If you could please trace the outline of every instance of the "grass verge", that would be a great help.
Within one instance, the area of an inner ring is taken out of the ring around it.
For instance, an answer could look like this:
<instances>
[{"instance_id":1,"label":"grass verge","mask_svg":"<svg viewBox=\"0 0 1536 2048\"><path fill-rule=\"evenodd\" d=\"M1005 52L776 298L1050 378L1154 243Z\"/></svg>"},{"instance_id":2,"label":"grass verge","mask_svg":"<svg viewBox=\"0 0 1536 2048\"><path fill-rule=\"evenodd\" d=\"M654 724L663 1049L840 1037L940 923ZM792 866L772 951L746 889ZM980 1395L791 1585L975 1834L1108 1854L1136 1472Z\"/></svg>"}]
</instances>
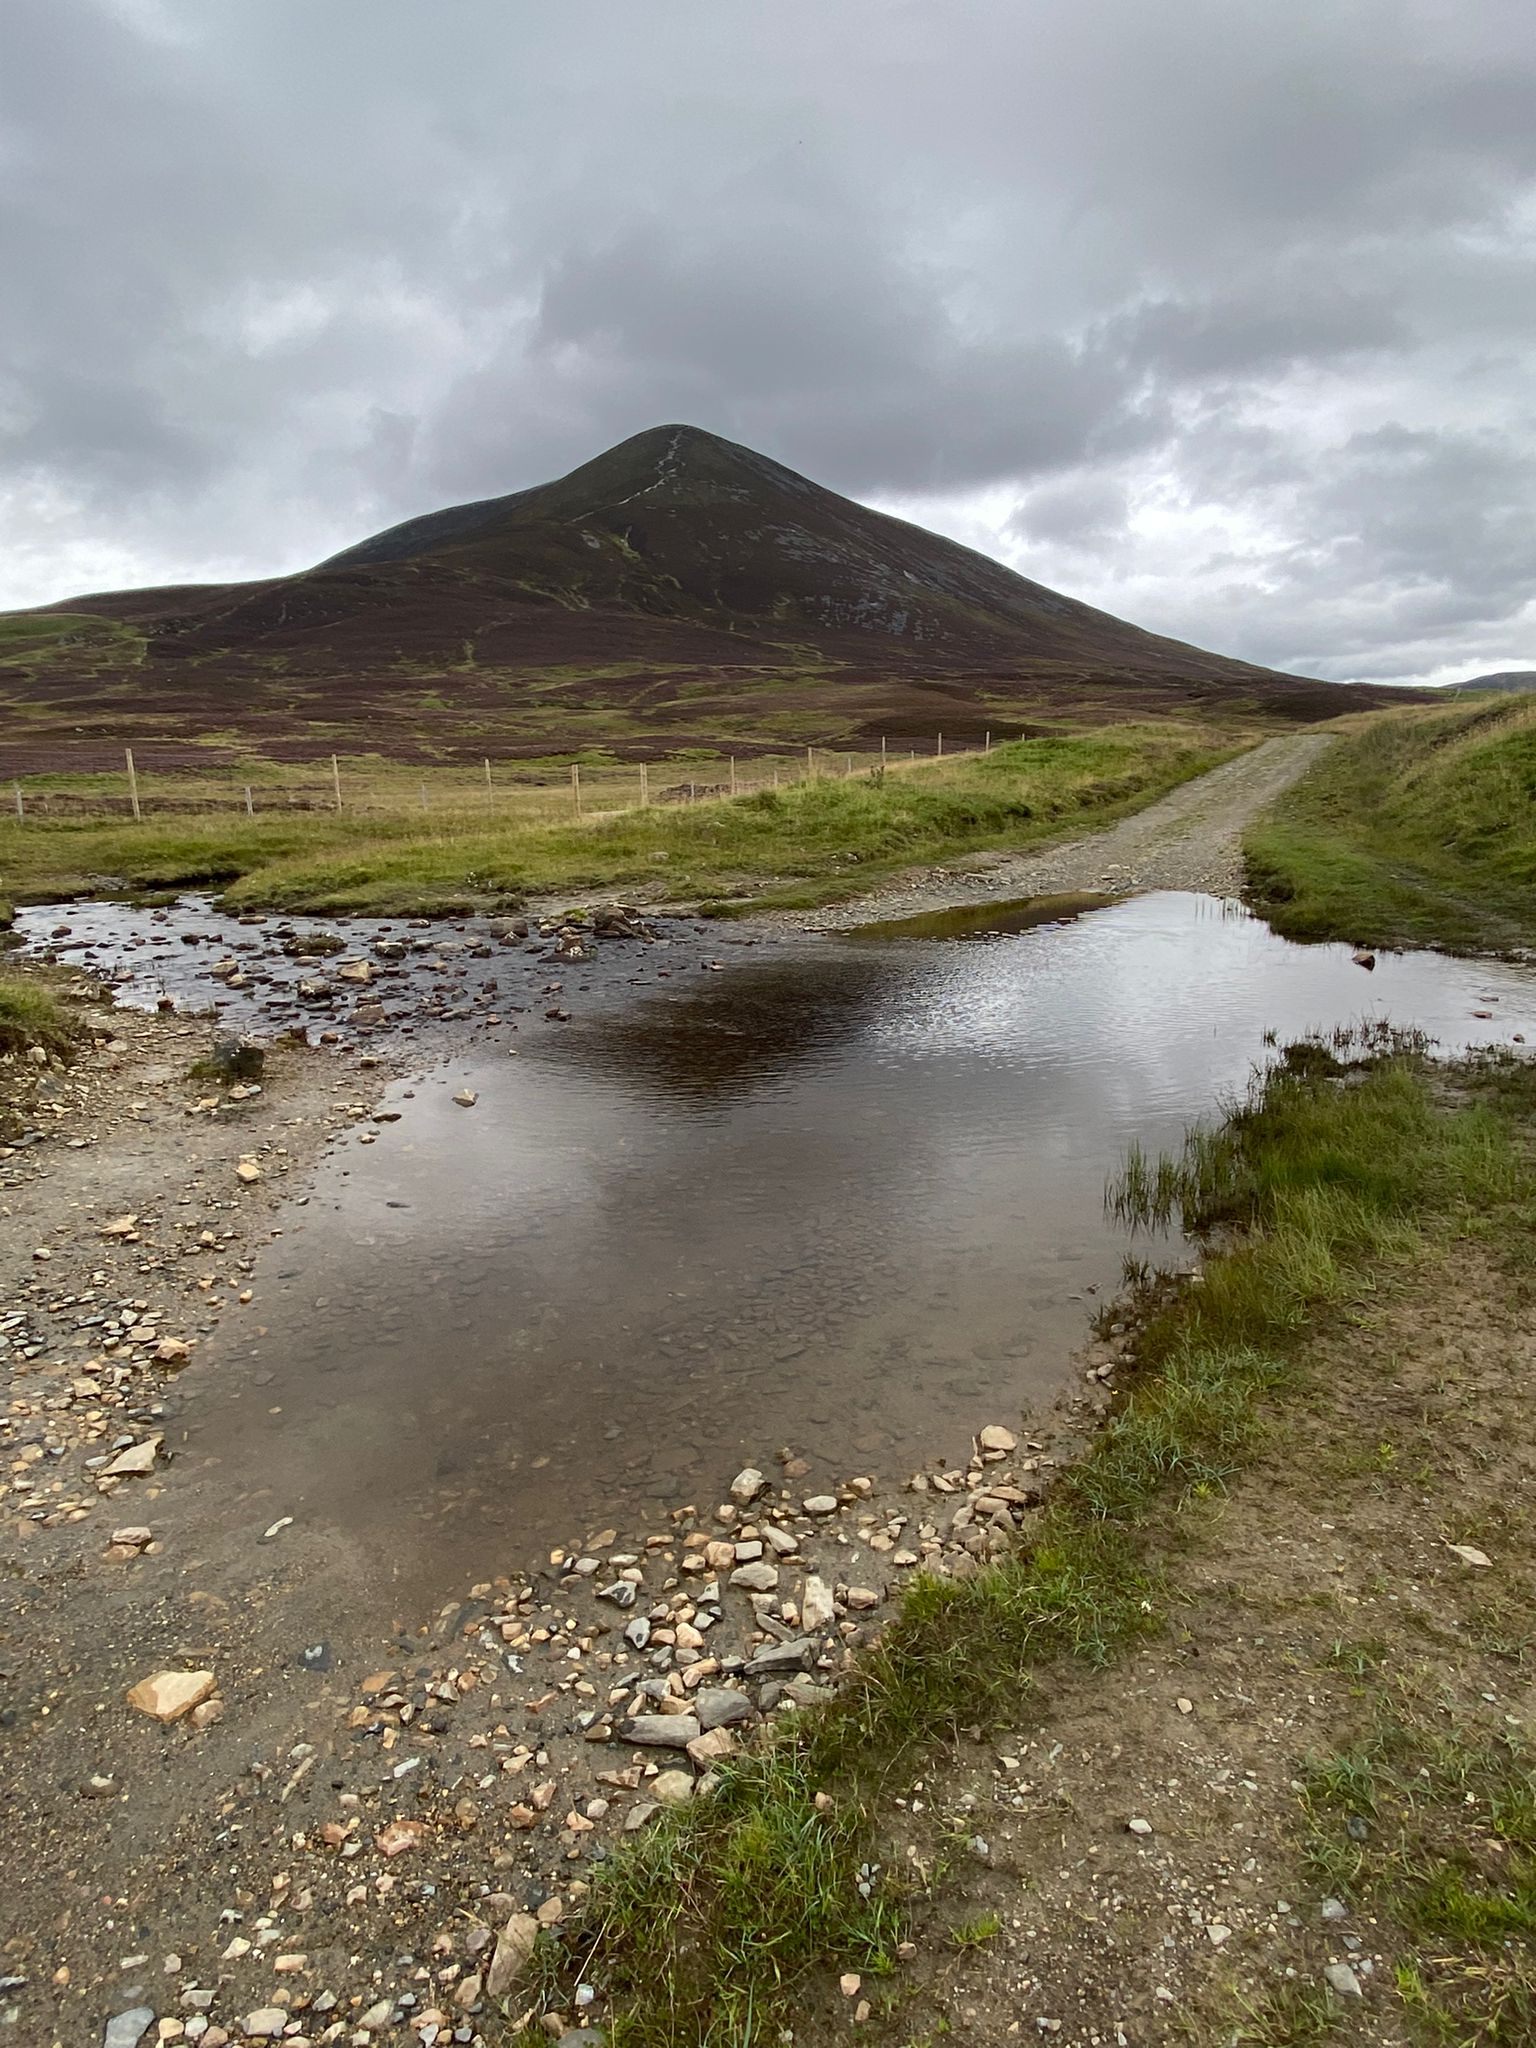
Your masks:
<instances>
[{"instance_id":1,"label":"grass verge","mask_svg":"<svg viewBox=\"0 0 1536 2048\"><path fill-rule=\"evenodd\" d=\"M875 1987L893 1970L903 1922L903 1890L873 1863L882 1789L917 1756L963 1729L1017 1714L1034 1672L1060 1658L1104 1666L1162 1621L1161 1559L1170 1514L1224 1486L1252 1455L1266 1401L1289 1381L1307 1324L1382 1265L1409 1258L1428 1239L1476 1229L1504 1204L1531 1201L1529 1177L1512 1134L1513 1106L1495 1091L1452 1105L1416 1050L1394 1045L1347 1064L1325 1049L1294 1048L1217 1131L1191 1136L1182 1159L1157 1167L1133 1160L1110 1198L1127 1219L1150 1224L1175 1215L1192 1231L1224 1230L1200 1282L1149 1316L1140 1344L1141 1370L1127 1399L1036 1520L1028 1543L967 1579L919 1578L880 1644L858 1664L834 1700L722 1768L713 1794L674 1811L602 1870L585 1923L568 1938L568 1965L606 2001L615 2048L760 2048L813 1999L818 1972L853 1968ZM566 1995L557 1987L541 2003L547 2011Z\"/></svg>"},{"instance_id":2,"label":"grass verge","mask_svg":"<svg viewBox=\"0 0 1536 2048\"><path fill-rule=\"evenodd\" d=\"M1031 845L1068 829L1110 822L1215 765L1235 751L1230 737L1170 723L1014 741L977 756L903 772L857 774L690 805L657 805L566 825L493 823L473 811L433 820L404 813L371 818L315 812L249 818L198 814L133 823L78 820L0 822L0 885L19 902L214 886L234 905L327 913L425 914L468 910L545 893L605 889L680 901L741 896L806 901L853 893L900 866L1003 846Z\"/></svg>"},{"instance_id":3,"label":"grass verge","mask_svg":"<svg viewBox=\"0 0 1536 2048\"><path fill-rule=\"evenodd\" d=\"M1536 706L1529 699L1501 699L1385 714L1336 742L1244 839L1252 902L1276 929L1291 939L1335 939L1380 946L1435 945L1465 952L1526 947L1536 938Z\"/></svg>"},{"instance_id":4,"label":"grass verge","mask_svg":"<svg viewBox=\"0 0 1536 2048\"><path fill-rule=\"evenodd\" d=\"M0 1055L16 1055L35 1045L61 1056L68 1054L78 1042L81 1033L65 1008L52 993L30 978L0 973Z\"/></svg>"}]
</instances>

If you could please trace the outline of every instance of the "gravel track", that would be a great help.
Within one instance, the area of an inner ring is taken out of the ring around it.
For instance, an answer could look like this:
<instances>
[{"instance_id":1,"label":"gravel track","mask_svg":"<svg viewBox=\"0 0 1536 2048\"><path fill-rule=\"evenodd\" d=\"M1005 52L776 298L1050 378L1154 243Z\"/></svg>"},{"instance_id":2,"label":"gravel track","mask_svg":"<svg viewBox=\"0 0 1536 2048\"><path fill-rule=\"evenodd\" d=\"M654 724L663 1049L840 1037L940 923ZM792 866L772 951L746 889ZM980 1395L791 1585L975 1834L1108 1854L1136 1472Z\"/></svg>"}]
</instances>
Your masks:
<instances>
[{"instance_id":1,"label":"gravel track","mask_svg":"<svg viewBox=\"0 0 1536 2048\"><path fill-rule=\"evenodd\" d=\"M1200 891L1219 896L1240 895L1245 880L1241 841L1245 828L1314 763L1331 736L1320 731L1275 737L1191 781L1109 829L1039 850L971 856L963 866L920 869L863 897L817 911L790 914L784 919L801 929L826 930L888 918L944 910L976 902L1093 891L1122 895L1157 889Z\"/></svg>"}]
</instances>

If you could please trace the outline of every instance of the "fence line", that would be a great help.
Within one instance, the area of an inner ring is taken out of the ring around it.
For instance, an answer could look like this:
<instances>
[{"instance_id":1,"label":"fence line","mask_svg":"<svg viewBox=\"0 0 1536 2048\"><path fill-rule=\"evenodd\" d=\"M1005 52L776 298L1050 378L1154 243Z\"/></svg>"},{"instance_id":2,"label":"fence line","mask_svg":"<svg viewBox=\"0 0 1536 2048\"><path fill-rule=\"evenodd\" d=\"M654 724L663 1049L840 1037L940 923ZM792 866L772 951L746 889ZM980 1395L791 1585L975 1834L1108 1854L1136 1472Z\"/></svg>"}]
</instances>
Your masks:
<instances>
[{"instance_id":1,"label":"fence line","mask_svg":"<svg viewBox=\"0 0 1536 2048\"><path fill-rule=\"evenodd\" d=\"M329 783L231 784L227 798L209 790L207 782L185 767L163 771L181 786L166 795L153 793L154 770L137 765L132 749L124 748L124 795L24 788L24 779L39 785L75 771L63 768L12 781L16 820L23 825L42 814L67 817L126 815L141 823L146 816L241 810L248 816L328 809L361 817L396 815L411 808L408 785L388 775L345 774L338 755L329 756ZM946 745L942 733L935 734L932 754L909 747L904 756L894 751L886 734L865 754L807 745L801 770L772 757L765 773L754 777L731 754L723 760L721 782L700 781L697 764L677 761L594 768L571 762L565 816L592 818L663 803L712 802L865 773L874 776L925 770L991 754L994 736L989 730L975 747ZM562 811L558 771L521 774L516 756L495 764L509 779L496 781L491 757L482 758L483 783L418 782L418 806L448 821L457 816L528 813L528 822L557 820ZM676 778L653 787L653 771Z\"/></svg>"}]
</instances>

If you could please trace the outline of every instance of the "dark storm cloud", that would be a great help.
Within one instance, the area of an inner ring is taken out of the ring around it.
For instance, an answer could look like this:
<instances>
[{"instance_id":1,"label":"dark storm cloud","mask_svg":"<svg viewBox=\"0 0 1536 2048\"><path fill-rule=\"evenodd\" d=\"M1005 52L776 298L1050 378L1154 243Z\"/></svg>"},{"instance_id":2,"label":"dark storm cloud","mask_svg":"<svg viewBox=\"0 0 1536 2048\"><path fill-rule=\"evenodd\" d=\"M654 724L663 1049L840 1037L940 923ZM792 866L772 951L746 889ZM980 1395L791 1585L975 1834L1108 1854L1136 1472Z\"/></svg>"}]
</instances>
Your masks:
<instances>
[{"instance_id":1,"label":"dark storm cloud","mask_svg":"<svg viewBox=\"0 0 1536 2048\"><path fill-rule=\"evenodd\" d=\"M689 418L1003 555L1025 571L1166 632L1321 674L1423 675L1532 663L1536 408L1526 342L1536 310L1536 50L1526 5L1408 0L1088 0L1074 8L998 7L993 0L781 0L775 7L678 0L626 11L582 0L552 10L468 0L11 0L0 16L0 519L5 601L38 601L86 586L293 567L415 510L532 483L661 418Z\"/></svg>"}]
</instances>

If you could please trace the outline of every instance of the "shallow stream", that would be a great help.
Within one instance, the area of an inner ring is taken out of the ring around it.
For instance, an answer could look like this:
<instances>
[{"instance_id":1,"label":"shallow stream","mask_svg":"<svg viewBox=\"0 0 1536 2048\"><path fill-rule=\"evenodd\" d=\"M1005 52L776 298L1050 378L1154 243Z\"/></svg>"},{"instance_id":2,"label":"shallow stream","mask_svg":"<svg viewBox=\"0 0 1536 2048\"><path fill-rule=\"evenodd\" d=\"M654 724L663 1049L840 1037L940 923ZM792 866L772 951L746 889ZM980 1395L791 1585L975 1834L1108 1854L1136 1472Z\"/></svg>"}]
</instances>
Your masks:
<instances>
[{"instance_id":1,"label":"shallow stream","mask_svg":"<svg viewBox=\"0 0 1536 2048\"><path fill-rule=\"evenodd\" d=\"M1103 1213L1104 1182L1130 1142L1165 1148L1245 1082L1268 1041L1368 1019L1421 1028L1449 1047L1536 1038L1536 973L1426 954L1385 956L1368 972L1343 947L1295 947L1231 903L1165 892L1094 908L1000 906L955 937L926 938L922 923L737 952L723 972L602 990L567 1023L522 1034L516 1061L489 1035L391 1093L375 1144L339 1146L256 1274L262 1338L228 1323L207 1349L225 1370L188 1381L188 1463L249 1497L262 1520L288 1513L354 1547L395 1601L434 1598L604 1523L633 1528L680 1502L713 1503L734 1470L789 1445L829 1478L867 1470L892 1479L940 1454L963 1456L972 1430L1052 1401L1131 1244Z\"/></svg>"}]
</instances>

